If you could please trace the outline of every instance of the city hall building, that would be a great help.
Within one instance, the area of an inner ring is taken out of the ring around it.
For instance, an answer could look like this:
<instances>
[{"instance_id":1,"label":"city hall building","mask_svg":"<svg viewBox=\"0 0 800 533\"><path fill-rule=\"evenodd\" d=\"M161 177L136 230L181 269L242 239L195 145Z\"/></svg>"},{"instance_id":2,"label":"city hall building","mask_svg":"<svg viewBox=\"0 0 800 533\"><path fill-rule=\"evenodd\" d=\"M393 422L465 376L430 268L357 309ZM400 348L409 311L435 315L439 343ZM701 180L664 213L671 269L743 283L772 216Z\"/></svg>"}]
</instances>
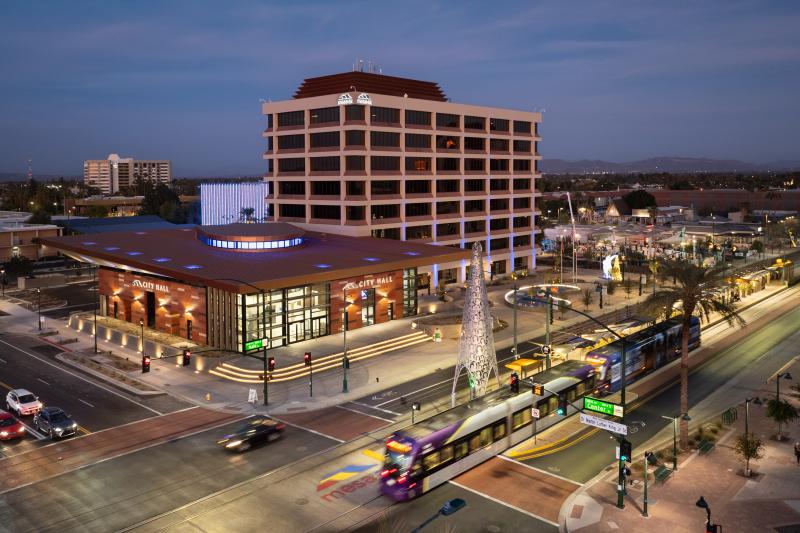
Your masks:
<instances>
[{"instance_id":1,"label":"city hall building","mask_svg":"<svg viewBox=\"0 0 800 533\"><path fill-rule=\"evenodd\" d=\"M158 330L222 349L243 352L286 345L339 332L345 322L349 330L417 314L417 270L432 264L466 261L469 251L409 242L396 242L384 239L364 238L309 231L287 223L237 223L224 225L149 231L122 232L40 239L44 244L78 260L98 265L100 314Z\"/></svg>"},{"instance_id":2,"label":"city hall building","mask_svg":"<svg viewBox=\"0 0 800 533\"><path fill-rule=\"evenodd\" d=\"M481 242L495 276L535 268L535 181L539 176L540 113L450 102L437 83L356 71L305 79L291 99L264 103L267 172L265 178L269 185L267 200L271 220L296 224L304 228L356 236L368 236L415 243L430 243L469 250L474 242ZM432 276L421 281L436 284L465 280L467 263L438 261L420 271ZM501 102L503 94L487 96Z\"/></svg>"}]
</instances>

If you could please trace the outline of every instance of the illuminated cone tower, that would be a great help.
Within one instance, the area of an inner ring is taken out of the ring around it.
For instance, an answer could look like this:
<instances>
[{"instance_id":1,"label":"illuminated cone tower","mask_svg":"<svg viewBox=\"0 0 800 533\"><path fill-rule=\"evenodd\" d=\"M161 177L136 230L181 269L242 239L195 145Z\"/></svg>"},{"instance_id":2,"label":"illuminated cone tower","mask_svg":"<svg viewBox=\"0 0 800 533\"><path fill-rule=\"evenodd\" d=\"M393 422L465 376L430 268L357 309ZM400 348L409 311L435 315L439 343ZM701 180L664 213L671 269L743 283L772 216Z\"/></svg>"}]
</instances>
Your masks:
<instances>
[{"instance_id":1,"label":"illuminated cone tower","mask_svg":"<svg viewBox=\"0 0 800 533\"><path fill-rule=\"evenodd\" d=\"M492 370L500 385L493 337L492 322L484 278L483 257L481 244L476 242L472 248L472 254L467 282L458 357L450 402L455 405L457 381L462 370L466 370L469 379L471 399L484 395Z\"/></svg>"}]
</instances>

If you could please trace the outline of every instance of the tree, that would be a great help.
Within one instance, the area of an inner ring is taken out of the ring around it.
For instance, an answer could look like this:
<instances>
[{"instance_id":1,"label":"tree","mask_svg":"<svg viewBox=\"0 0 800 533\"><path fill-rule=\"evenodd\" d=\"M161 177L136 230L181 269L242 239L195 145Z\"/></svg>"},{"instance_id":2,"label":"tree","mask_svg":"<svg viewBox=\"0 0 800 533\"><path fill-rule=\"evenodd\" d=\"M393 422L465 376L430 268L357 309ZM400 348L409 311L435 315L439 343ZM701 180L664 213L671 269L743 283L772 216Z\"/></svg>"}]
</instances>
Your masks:
<instances>
[{"instance_id":1,"label":"tree","mask_svg":"<svg viewBox=\"0 0 800 533\"><path fill-rule=\"evenodd\" d=\"M616 289L617 282L613 281L609 281L609 282L606 287L606 292L609 297L609 302L610 300L610 296L613 295Z\"/></svg>"},{"instance_id":2,"label":"tree","mask_svg":"<svg viewBox=\"0 0 800 533\"><path fill-rule=\"evenodd\" d=\"M775 421L778 426L777 440L782 440L782 426L798 418L798 412L787 400L779 400L776 398L768 400L767 407L767 416Z\"/></svg>"},{"instance_id":3,"label":"tree","mask_svg":"<svg viewBox=\"0 0 800 533\"><path fill-rule=\"evenodd\" d=\"M737 324L744 327L745 322L738 313L734 303L724 301L718 289L726 284L720 269L713 269L679 261L667 261L663 267L663 274L676 280L673 287L663 287L649 296L645 303L645 311L651 316L668 318L677 310L682 324L680 388L680 413L687 413L689 408L688 401L688 349L691 319L695 314L702 320L709 321L711 313L717 313L730 325ZM688 447L688 420L680 419L680 441L682 449ZM680 308L675 306L680 303Z\"/></svg>"},{"instance_id":4,"label":"tree","mask_svg":"<svg viewBox=\"0 0 800 533\"><path fill-rule=\"evenodd\" d=\"M46 211L42 210L38 210L33 213L31 217L28 218L27 223L32 224L51 224L51 216Z\"/></svg>"},{"instance_id":5,"label":"tree","mask_svg":"<svg viewBox=\"0 0 800 533\"><path fill-rule=\"evenodd\" d=\"M107 207L103 206L97 205L88 206L84 213L91 218L100 218L107 217L109 212Z\"/></svg>"},{"instance_id":6,"label":"tree","mask_svg":"<svg viewBox=\"0 0 800 533\"><path fill-rule=\"evenodd\" d=\"M4 264L4 269L6 270L6 274L11 277L23 277L28 275L32 272L33 268L32 262L27 258L19 256L14 256Z\"/></svg>"},{"instance_id":7,"label":"tree","mask_svg":"<svg viewBox=\"0 0 800 533\"><path fill-rule=\"evenodd\" d=\"M159 183L155 185L150 181L146 180L141 180L141 185L144 190L144 197L142 201L140 212L141 215L155 215L160 216L172 222L178 223L182 223L185 218L185 214L181 206L179 196L169 187L163 183Z\"/></svg>"},{"instance_id":8,"label":"tree","mask_svg":"<svg viewBox=\"0 0 800 533\"><path fill-rule=\"evenodd\" d=\"M582 294L582 301L585 307L586 312L587 311L589 310L589 306L591 305L593 301L593 297L592 290L590 289L585 289Z\"/></svg>"},{"instance_id":9,"label":"tree","mask_svg":"<svg viewBox=\"0 0 800 533\"><path fill-rule=\"evenodd\" d=\"M763 252L764 248L764 244L759 240L753 240L751 244L750 249L754 251L759 254Z\"/></svg>"},{"instance_id":10,"label":"tree","mask_svg":"<svg viewBox=\"0 0 800 533\"><path fill-rule=\"evenodd\" d=\"M249 223L253 222L253 216L255 212L255 208L251 207L243 207L240 211L240 217L239 221L242 222Z\"/></svg>"},{"instance_id":11,"label":"tree","mask_svg":"<svg viewBox=\"0 0 800 533\"><path fill-rule=\"evenodd\" d=\"M745 462L745 476L749 477L751 475L750 464L750 460L758 460L763 458L764 450L764 446L761 440L751 434L742 434L737 439L735 446L735 450L738 455L740 455Z\"/></svg>"},{"instance_id":12,"label":"tree","mask_svg":"<svg viewBox=\"0 0 800 533\"><path fill-rule=\"evenodd\" d=\"M633 291L633 283L631 279L630 278L626 278L623 282L623 289L626 294L626 299L629 299L631 294Z\"/></svg>"},{"instance_id":13,"label":"tree","mask_svg":"<svg viewBox=\"0 0 800 533\"><path fill-rule=\"evenodd\" d=\"M623 199L631 209L646 209L652 206L657 206L656 201L654 196L644 190L639 189L631 192L622 197Z\"/></svg>"},{"instance_id":14,"label":"tree","mask_svg":"<svg viewBox=\"0 0 800 533\"><path fill-rule=\"evenodd\" d=\"M648 268L651 273L653 281L653 293L657 292L656 291L656 283L657 275L659 271L660 267L660 263L657 259L653 259L648 262Z\"/></svg>"}]
</instances>

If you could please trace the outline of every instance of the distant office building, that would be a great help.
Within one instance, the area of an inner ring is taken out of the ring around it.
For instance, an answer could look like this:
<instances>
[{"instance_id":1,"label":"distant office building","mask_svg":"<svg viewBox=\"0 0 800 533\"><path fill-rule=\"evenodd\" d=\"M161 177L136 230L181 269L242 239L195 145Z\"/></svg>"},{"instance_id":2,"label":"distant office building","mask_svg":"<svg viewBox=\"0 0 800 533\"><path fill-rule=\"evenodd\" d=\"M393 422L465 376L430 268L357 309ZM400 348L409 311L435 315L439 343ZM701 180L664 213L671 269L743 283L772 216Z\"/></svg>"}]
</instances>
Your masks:
<instances>
[{"instance_id":1,"label":"distant office building","mask_svg":"<svg viewBox=\"0 0 800 533\"><path fill-rule=\"evenodd\" d=\"M349 72L305 80L290 100L264 103L262 109L267 119L266 179L270 184L269 202L271 219L299 225L310 230L384 238L469 249L476 240L482 243L495 276L535 267L534 235L535 179L540 177L538 145L541 113L451 103L438 84L365 72ZM426 271L434 285L465 280L467 261L433 265ZM502 102L502 92L494 98Z\"/></svg>"},{"instance_id":2,"label":"distant office building","mask_svg":"<svg viewBox=\"0 0 800 533\"><path fill-rule=\"evenodd\" d=\"M264 182L244 183L204 183L200 185L201 220L203 225L221 225L240 222L264 222L268 216L266 200L268 192L268 184Z\"/></svg>"},{"instance_id":3,"label":"distant office building","mask_svg":"<svg viewBox=\"0 0 800 533\"><path fill-rule=\"evenodd\" d=\"M30 224L23 222L32 215L27 213L0 211L0 262L5 262L14 257L20 257L32 260L37 260L43 257L57 255L58 251L39 243L38 239L45 237L56 237L62 235L62 229L54 224Z\"/></svg>"},{"instance_id":4,"label":"distant office building","mask_svg":"<svg viewBox=\"0 0 800 533\"><path fill-rule=\"evenodd\" d=\"M131 158L121 158L116 154L110 154L106 160L84 160L84 180L87 185L95 187L105 194L113 194L118 192L121 188L136 185L137 179L168 184L172 181L171 168L171 162L167 160L138 160Z\"/></svg>"}]
</instances>

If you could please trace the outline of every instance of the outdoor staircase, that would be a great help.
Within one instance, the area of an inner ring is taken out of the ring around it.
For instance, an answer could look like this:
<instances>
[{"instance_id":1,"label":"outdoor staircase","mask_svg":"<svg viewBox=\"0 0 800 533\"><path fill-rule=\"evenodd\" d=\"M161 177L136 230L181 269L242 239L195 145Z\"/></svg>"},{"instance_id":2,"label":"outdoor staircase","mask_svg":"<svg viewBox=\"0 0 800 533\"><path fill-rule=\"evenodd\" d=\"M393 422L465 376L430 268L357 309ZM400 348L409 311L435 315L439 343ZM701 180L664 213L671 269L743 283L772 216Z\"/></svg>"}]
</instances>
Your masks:
<instances>
[{"instance_id":1,"label":"outdoor staircase","mask_svg":"<svg viewBox=\"0 0 800 533\"><path fill-rule=\"evenodd\" d=\"M381 355L433 340L430 336L420 330L413 333L358 348L348 349L347 354L350 363L366 360ZM263 383L263 370L248 369L225 362L208 371L212 375L240 383L254 384ZM284 382L302 378L309 375L309 368L302 362L277 369L271 373L270 382ZM313 372L315 373L341 368L344 353L340 352L314 359L313 364Z\"/></svg>"}]
</instances>

